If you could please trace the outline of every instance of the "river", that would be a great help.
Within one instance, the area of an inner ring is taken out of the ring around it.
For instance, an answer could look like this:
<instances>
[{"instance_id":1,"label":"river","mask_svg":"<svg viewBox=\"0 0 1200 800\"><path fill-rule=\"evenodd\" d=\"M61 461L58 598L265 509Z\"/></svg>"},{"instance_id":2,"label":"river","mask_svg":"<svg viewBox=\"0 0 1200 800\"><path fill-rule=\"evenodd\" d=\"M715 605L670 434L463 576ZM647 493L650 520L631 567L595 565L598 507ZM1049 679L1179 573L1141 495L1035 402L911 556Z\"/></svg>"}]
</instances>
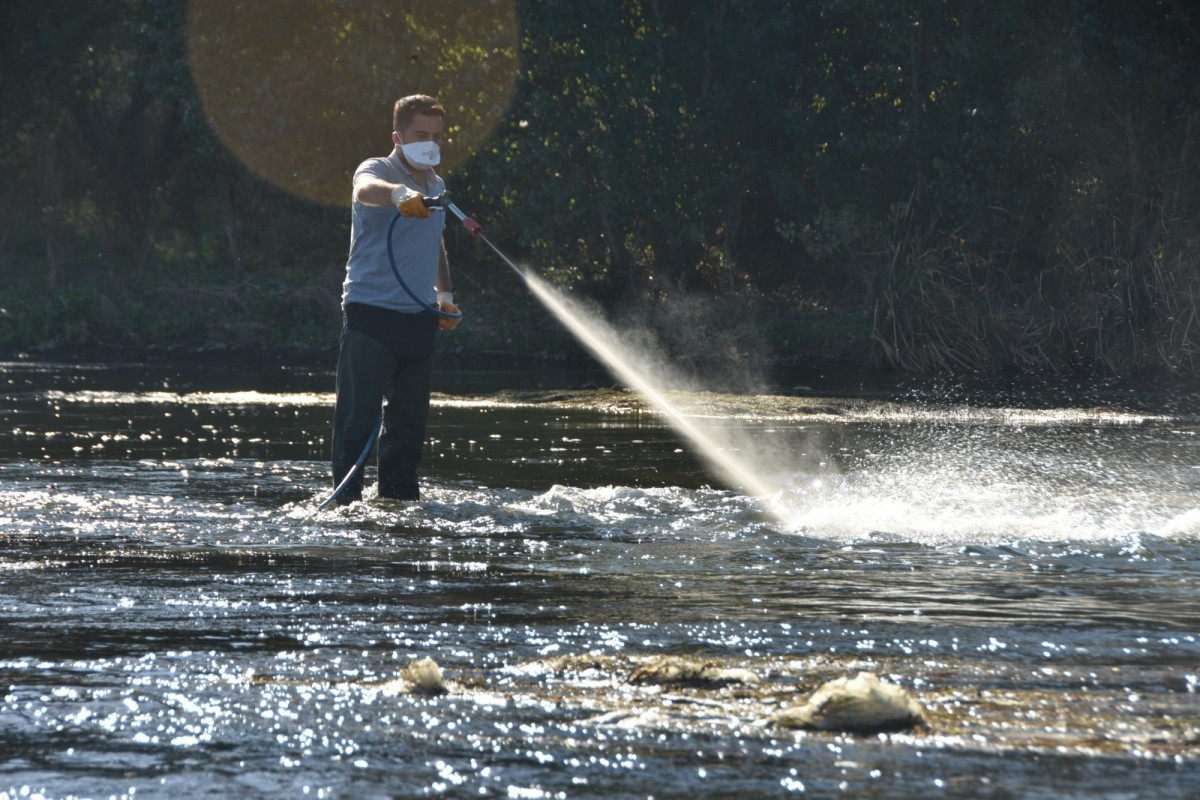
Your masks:
<instances>
[{"instance_id":1,"label":"river","mask_svg":"<svg viewBox=\"0 0 1200 800\"><path fill-rule=\"evenodd\" d=\"M754 394L680 393L676 399L695 424L718 431L780 489L769 507L723 483L655 413L597 377L551 371L438 373L420 503L315 508L327 494L332 374L322 370L143 363L87 365L23 361L4 364L0 433L0 798L49 797L773 797L1200 797L1200 416L1188 396L1043 396L793 387ZM768 721L826 680L869 670L909 691L926 709L927 727L875 735L781 729ZM667 655L755 673L759 683L710 686L636 683L634 672ZM400 678L410 661L430 657L442 668L446 694L415 692Z\"/></svg>"}]
</instances>

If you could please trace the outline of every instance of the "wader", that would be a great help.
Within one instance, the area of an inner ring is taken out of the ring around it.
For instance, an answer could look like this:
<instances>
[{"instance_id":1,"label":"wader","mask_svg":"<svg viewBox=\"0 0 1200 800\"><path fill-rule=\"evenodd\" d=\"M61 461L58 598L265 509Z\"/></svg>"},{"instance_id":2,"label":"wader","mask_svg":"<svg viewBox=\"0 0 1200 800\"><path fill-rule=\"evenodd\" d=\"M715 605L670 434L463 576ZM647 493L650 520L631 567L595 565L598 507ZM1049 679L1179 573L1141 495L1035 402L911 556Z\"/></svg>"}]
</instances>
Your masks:
<instances>
[{"instance_id":1,"label":"wader","mask_svg":"<svg viewBox=\"0 0 1200 800\"><path fill-rule=\"evenodd\" d=\"M381 401L383 405L383 427L378 440L378 485L381 499L419 500L417 468L421 461L430 400L433 348L438 319L430 312L407 314L350 303L346 310L337 370L337 396L333 426L333 486L337 486L354 465L379 421ZM341 504L360 500L363 492L363 469L359 471L336 498Z\"/></svg>"}]
</instances>

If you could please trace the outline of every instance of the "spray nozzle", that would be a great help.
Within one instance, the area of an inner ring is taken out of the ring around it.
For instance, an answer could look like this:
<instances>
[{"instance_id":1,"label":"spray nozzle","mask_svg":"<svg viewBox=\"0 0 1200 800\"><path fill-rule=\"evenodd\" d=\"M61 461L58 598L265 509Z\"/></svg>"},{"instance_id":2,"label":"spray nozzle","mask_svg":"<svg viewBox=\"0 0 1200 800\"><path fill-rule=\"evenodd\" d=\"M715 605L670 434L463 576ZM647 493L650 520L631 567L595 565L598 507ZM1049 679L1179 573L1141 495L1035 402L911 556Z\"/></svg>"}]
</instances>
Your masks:
<instances>
[{"instance_id":1,"label":"spray nozzle","mask_svg":"<svg viewBox=\"0 0 1200 800\"><path fill-rule=\"evenodd\" d=\"M457 214L461 220L464 226L472 236L478 238L483 234L483 227L472 218L466 216L459 212L453 204L450 204L451 210Z\"/></svg>"}]
</instances>

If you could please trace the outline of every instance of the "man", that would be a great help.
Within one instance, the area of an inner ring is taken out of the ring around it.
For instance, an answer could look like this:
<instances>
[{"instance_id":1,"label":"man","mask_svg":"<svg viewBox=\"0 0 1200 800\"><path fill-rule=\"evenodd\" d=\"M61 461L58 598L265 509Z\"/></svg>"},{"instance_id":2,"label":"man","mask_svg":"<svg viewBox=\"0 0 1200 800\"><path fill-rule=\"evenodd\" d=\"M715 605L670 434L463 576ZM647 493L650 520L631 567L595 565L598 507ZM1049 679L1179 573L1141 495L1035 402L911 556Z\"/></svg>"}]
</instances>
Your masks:
<instances>
[{"instance_id":1,"label":"man","mask_svg":"<svg viewBox=\"0 0 1200 800\"><path fill-rule=\"evenodd\" d=\"M421 459L428 415L435 331L454 327L458 320L438 316L408 294L393 275L387 247L387 233L398 208L401 215L392 234L395 266L406 284L421 301L446 313L457 312L451 293L450 273L442 238L445 212L431 213L422 200L443 193L445 186L433 168L439 163L445 110L433 97L414 94L396 101L393 117L393 151L387 158L371 158L361 164L354 174L350 248L342 300L344 322L337 371L332 455L334 487L345 478L366 446L379 418L381 402L385 399L383 427L378 442L378 493L382 499L419 500L417 467ZM362 499L363 477L360 469L335 498L342 504Z\"/></svg>"}]
</instances>

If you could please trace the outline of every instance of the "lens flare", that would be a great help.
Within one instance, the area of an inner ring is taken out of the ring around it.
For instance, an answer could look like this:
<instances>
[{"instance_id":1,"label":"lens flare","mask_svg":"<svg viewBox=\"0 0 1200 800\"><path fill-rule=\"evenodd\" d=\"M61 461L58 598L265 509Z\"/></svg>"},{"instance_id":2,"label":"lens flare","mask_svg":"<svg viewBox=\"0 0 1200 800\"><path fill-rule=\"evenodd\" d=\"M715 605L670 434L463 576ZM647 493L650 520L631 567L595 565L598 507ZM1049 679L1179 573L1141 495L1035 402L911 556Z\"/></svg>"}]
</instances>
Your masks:
<instances>
[{"instance_id":1,"label":"lens flare","mask_svg":"<svg viewBox=\"0 0 1200 800\"><path fill-rule=\"evenodd\" d=\"M191 71L206 115L225 145L254 173L291 192L328 205L349 204L351 173L365 158L391 152L391 111L397 97L421 92L438 98L448 111L442 170L449 171L475 153L504 114L515 88L518 70L518 30L513 0L450 0L421 4L374 0L299 0L288 4L240 2L236 0L192 0L188 18L188 47Z\"/></svg>"}]
</instances>

